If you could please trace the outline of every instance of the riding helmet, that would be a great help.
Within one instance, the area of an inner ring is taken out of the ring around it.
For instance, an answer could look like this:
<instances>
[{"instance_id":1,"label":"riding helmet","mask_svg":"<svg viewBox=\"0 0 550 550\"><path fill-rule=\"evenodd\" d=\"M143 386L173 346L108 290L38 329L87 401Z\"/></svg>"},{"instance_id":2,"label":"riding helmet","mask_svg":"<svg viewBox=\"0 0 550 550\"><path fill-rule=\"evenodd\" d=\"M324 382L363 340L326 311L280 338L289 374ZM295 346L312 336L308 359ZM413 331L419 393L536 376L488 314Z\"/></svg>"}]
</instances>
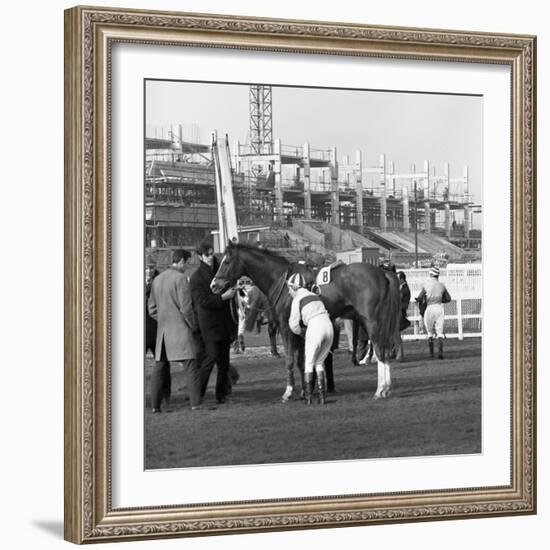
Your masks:
<instances>
[{"instance_id":1,"label":"riding helmet","mask_svg":"<svg viewBox=\"0 0 550 550\"><path fill-rule=\"evenodd\" d=\"M305 287L306 285L304 277L299 273L295 273L288 279L287 283L288 287L294 290Z\"/></svg>"}]
</instances>

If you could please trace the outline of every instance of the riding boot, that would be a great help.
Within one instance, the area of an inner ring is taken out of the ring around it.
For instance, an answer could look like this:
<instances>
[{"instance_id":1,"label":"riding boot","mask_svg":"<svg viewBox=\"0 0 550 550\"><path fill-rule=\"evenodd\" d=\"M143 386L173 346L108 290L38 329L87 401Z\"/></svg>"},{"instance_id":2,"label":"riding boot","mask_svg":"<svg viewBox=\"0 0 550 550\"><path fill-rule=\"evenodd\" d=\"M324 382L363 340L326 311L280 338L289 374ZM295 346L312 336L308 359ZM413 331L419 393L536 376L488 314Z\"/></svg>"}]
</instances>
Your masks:
<instances>
[{"instance_id":1,"label":"riding boot","mask_svg":"<svg viewBox=\"0 0 550 550\"><path fill-rule=\"evenodd\" d=\"M324 405L326 401L326 390L325 377L325 373L324 371L321 371L317 372L317 381L318 389L319 397L318 395L319 403L319 404Z\"/></svg>"},{"instance_id":2,"label":"riding boot","mask_svg":"<svg viewBox=\"0 0 550 550\"><path fill-rule=\"evenodd\" d=\"M326 381L326 387L327 393L335 393L335 389L333 369L333 351L326 357L324 365L325 369Z\"/></svg>"},{"instance_id":3,"label":"riding boot","mask_svg":"<svg viewBox=\"0 0 550 550\"><path fill-rule=\"evenodd\" d=\"M430 357L433 358L434 356L434 345L433 338L431 337L429 337L428 343L429 347Z\"/></svg>"},{"instance_id":4,"label":"riding boot","mask_svg":"<svg viewBox=\"0 0 550 550\"><path fill-rule=\"evenodd\" d=\"M245 350L244 335L240 334L238 337L238 341L241 351L244 352Z\"/></svg>"},{"instance_id":5,"label":"riding boot","mask_svg":"<svg viewBox=\"0 0 550 550\"><path fill-rule=\"evenodd\" d=\"M305 397L306 405L310 405L312 404L313 382L313 373L305 373L304 375L305 387Z\"/></svg>"},{"instance_id":6,"label":"riding boot","mask_svg":"<svg viewBox=\"0 0 550 550\"><path fill-rule=\"evenodd\" d=\"M438 357L439 359L443 359L443 338L438 338Z\"/></svg>"}]
</instances>

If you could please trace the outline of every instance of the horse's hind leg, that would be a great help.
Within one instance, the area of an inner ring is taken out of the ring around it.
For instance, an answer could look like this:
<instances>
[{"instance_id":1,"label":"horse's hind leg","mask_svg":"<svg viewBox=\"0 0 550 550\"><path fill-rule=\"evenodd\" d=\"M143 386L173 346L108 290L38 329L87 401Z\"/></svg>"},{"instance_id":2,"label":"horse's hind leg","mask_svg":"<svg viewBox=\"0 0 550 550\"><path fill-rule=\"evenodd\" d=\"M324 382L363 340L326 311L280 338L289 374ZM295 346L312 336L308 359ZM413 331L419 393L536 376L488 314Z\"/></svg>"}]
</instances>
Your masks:
<instances>
[{"instance_id":1,"label":"horse's hind leg","mask_svg":"<svg viewBox=\"0 0 550 550\"><path fill-rule=\"evenodd\" d=\"M277 333L277 326L272 326L270 323L268 326L268 332L270 341L271 351L271 355L275 357L280 357L280 355L277 349L276 335Z\"/></svg>"},{"instance_id":2,"label":"horse's hind leg","mask_svg":"<svg viewBox=\"0 0 550 550\"><path fill-rule=\"evenodd\" d=\"M391 392L391 369L389 359L389 351L386 351L384 361L381 361L379 358L382 357L381 351L376 343L374 346L375 352L378 358L377 363L378 365L377 389L373 397L374 399L387 398Z\"/></svg>"}]
</instances>

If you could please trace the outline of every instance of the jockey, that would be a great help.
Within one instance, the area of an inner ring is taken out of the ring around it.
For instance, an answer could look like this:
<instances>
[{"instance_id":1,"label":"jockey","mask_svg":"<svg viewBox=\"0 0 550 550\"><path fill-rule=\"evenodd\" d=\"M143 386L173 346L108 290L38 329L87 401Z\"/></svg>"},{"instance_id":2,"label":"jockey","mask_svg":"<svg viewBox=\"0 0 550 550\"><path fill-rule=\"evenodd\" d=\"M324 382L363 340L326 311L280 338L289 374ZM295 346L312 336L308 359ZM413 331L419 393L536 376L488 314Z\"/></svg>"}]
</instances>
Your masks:
<instances>
[{"instance_id":1,"label":"jockey","mask_svg":"<svg viewBox=\"0 0 550 550\"><path fill-rule=\"evenodd\" d=\"M289 328L294 334L301 335L305 327L305 366L306 402L309 406L312 402L313 382L313 372L316 369L320 403L324 405L326 392L324 363L325 359L330 352L333 339L333 326L326 309L319 296L307 290L304 278L300 273L294 273L287 282L289 292L293 299L289 321Z\"/></svg>"},{"instance_id":2,"label":"jockey","mask_svg":"<svg viewBox=\"0 0 550 550\"><path fill-rule=\"evenodd\" d=\"M450 302L451 298L444 284L439 281L440 269L436 266L431 266L429 273L429 280L424 284L420 293L416 299L417 302L425 301L427 305L424 315L424 322L426 330L428 334L428 342L430 355L433 359L434 353L434 343L433 336L436 336L438 340L438 355L439 359L443 359L443 344L444 334L443 330L444 324L444 309L443 304Z\"/></svg>"}]
</instances>

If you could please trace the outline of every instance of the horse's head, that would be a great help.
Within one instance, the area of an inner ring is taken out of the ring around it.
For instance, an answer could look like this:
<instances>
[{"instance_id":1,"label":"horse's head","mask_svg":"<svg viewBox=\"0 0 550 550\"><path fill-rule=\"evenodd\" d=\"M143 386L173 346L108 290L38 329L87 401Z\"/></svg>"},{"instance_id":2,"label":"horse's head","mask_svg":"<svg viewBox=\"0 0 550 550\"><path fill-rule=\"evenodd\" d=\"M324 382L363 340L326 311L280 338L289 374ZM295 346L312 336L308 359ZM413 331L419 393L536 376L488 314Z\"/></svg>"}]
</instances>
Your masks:
<instances>
[{"instance_id":1,"label":"horse's head","mask_svg":"<svg viewBox=\"0 0 550 550\"><path fill-rule=\"evenodd\" d=\"M219 294L228 288L235 285L237 281L244 273L244 269L239 254L239 246L230 242L229 242L219 267L210 285L211 289L215 294Z\"/></svg>"}]
</instances>

